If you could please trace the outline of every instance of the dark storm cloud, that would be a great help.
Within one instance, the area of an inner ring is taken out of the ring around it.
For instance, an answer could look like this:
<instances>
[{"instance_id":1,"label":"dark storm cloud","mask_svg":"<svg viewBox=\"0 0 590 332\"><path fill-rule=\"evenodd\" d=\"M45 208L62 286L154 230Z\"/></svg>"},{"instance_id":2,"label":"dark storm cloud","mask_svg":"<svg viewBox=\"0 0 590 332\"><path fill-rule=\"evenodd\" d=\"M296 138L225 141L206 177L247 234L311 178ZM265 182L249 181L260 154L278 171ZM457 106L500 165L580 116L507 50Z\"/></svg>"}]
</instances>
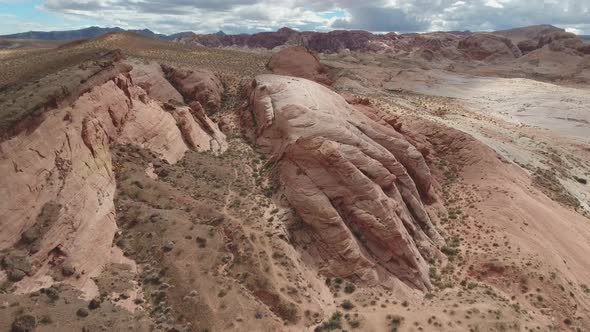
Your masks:
<instances>
[{"instance_id":1,"label":"dark storm cloud","mask_svg":"<svg viewBox=\"0 0 590 332\"><path fill-rule=\"evenodd\" d=\"M430 23L426 21L422 21L408 14L401 9L395 8L364 7L356 8L350 10L351 19L337 19L331 26L338 29L358 29L372 31L397 31L402 32L423 31L429 29Z\"/></svg>"},{"instance_id":2,"label":"dark storm cloud","mask_svg":"<svg viewBox=\"0 0 590 332\"><path fill-rule=\"evenodd\" d=\"M186 10L197 9L220 11L229 10L238 6L245 6L257 4L259 0L145 0L141 1L125 0L47 0L43 2L45 7L52 10L92 10L112 8L129 9L137 10L142 12L167 14L171 12L186 13Z\"/></svg>"},{"instance_id":3,"label":"dark storm cloud","mask_svg":"<svg viewBox=\"0 0 590 332\"><path fill-rule=\"evenodd\" d=\"M218 11L226 11L239 6L245 6L257 4L258 0L169 0L171 1L163 0L146 0L144 1L135 2L127 1L119 1L121 2L145 12L152 13L159 13L168 9L181 10L200 9Z\"/></svg>"},{"instance_id":4,"label":"dark storm cloud","mask_svg":"<svg viewBox=\"0 0 590 332\"><path fill-rule=\"evenodd\" d=\"M105 8L101 2L102 1L88 1L66 0L61 0L57 1L46 1L44 5L46 8L55 11L93 11L104 10Z\"/></svg>"}]
</instances>

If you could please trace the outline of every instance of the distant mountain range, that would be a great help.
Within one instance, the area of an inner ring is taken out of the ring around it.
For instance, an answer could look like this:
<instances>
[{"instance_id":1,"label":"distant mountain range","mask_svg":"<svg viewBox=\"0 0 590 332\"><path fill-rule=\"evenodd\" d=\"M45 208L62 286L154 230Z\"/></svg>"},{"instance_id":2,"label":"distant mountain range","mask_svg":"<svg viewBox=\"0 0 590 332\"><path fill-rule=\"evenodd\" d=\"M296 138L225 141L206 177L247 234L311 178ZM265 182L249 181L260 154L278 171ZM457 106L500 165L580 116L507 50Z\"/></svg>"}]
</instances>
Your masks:
<instances>
[{"instance_id":1,"label":"distant mountain range","mask_svg":"<svg viewBox=\"0 0 590 332\"><path fill-rule=\"evenodd\" d=\"M146 37L164 40L173 40L188 34L192 34L192 32L182 32L170 35L158 34L148 29L138 30L126 30L119 27L112 27L103 28L94 26L82 29L63 31L51 31L47 32L41 31L31 31L0 36L0 38L13 39L26 39L49 40L55 41L74 40L93 38L109 33L120 32L133 32L142 35Z\"/></svg>"},{"instance_id":2,"label":"distant mountain range","mask_svg":"<svg viewBox=\"0 0 590 332\"><path fill-rule=\"evenodd\" d=\"M178 41L198 44L209 47L230 46L244 46L270 48L283 44L293 35L306 37L316 35L323 37L340 39L342 34L347 38L354 36L356 44L358 40L371 39L372 34L365 31L333 31L328 33L300 32L287 28L282 28L275 32L266 32L251 34L228 35L221 31L211 34L196 34L192 32L182 32L168 35L156 33L148 29L131 29L127 30L119 27L101 27L93 26L83 29L63 31L31 31L0 36L5 39L26 39L48 41L67 41L94 38L106 34L120 32L132 32L147 37L161 40ZM548 24L528 27L493 32L502 35L509 33L505 36L511 39L511 35L522 35L518 39L527 39L532 37L524 34L537 34L543 31L564 31ZM468 35L472 33L468 31L461 32L446 32L455 35ZM579 35L582 40L590 40L590 35ZM396 37L393 32L383 36ZM404 34L408 36L419 34Z\"/></svg>"}]
</instances>

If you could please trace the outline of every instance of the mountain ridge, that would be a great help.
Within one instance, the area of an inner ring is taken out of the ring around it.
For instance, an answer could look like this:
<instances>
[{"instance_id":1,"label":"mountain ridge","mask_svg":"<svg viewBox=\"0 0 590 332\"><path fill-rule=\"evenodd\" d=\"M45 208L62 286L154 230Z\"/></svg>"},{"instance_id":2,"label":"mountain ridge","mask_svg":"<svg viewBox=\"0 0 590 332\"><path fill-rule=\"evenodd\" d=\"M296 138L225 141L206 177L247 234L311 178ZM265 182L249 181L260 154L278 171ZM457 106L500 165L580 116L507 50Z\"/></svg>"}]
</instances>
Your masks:
<instances>
[{"instance_id":1,"label":"mountain ridge","mask_svg":"<svg viewBox=\"0 0 590 332\"><path fill-rule=\"evenodd\" d=\"M297 34L323 33L328 34L342 31L367 33L375 36L388 35L396 32L382 33L374 33L362 30L334 30L322 32L310 31L300 31L287 27L282 27L276 31L260 32L251 34L245 33L228 34L221 30L214 33L197 33L190 31L185 31L169 34L163 34L154 32L148 28L140 29L124 29L120 27L107 27L92 26L84 28L71 30L41 31L29 31L10 34L0 35L0 38L11 39L30 39L60 41L84 39L98 37L105 34L116 32L131 32L139 34L146 37L163 40L175 40L179 38L195 36L207 36L221 38L237 36L258 36L274 34L286 35ZM534 29L557 30L566 31L551 25L543 24L541 25L534 25L503 30L491 31L489 33L500 34L504 34L511 31L520 31ZM416 35L434 33L445 33L461 35L470 34L484 31L455 30L457 31L437 31L422 33L405 33L399 35ZM580 35L581 39L590 40L590 35Z\"/></svg>"},{"instance_id":2,"label":"mountain ridge","mask_svg":"<svg viewBox=\"0 0 590 332\"><path fill-rule=\"evenodd\" d=\"M0 36L1 38L12 39L28 39L47 40L58 41L75 40L93 38L110 33L119 32L131 32L139 34L146 37L163 40L173 40L187 34L192 33L193 32L180 32L168 35L156 33L147 28L143 29L125 29L118 27L104 27L92 26L90 27L73 30L49 31L30 31L4 35Z\"/></svg>"}]
</instances>

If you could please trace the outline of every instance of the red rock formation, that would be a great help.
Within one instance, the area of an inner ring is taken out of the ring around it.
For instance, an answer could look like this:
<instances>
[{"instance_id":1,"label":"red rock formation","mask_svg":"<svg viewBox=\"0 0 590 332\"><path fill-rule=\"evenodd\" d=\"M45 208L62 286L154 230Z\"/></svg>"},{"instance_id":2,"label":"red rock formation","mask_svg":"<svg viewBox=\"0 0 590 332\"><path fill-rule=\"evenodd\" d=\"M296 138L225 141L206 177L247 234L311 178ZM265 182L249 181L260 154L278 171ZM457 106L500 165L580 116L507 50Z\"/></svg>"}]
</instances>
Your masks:
<instances>
[{"instance_id":1,"label":"red rock formation","mask_svg":"<svg viewBox=\"0 0 590 332\"><path fill-rule=\"evenodd\" d=\"M203 69L194 69L176 68L165 65L161 65L166 77L172 84L184 97L184 101L192 107L197 108L199 107L191 105L196 102L200 103L205 110L210 114L217 112L220 107L223 90L223 85L213 72Z\"/></svg>"},{"instance_id":2,"label":"red rock formation","mask_svg":"<svg viewBox=\"0 0 590 332\"><path fill-rule=\"evenodd\" d=\"M432 181L429 169L422 154L405 137L384 121L375 121L350 105L341 97L325 87L307 80L275 75L258 76L251 97L252 111L256 124L257 143L277 161L278 178L287 200L304 222L311 227L324 245L323 268L327 274L369 280L375 277L375 271L383 269L410 285L420 289L430 288L426 259L437 254L435 243L442 239L433 226L420 197L429 195Z\"/></svg>"},{"instance_id":3,"label":"red rock formation","mask_svg":"<svg viewBox=\"0 0 590 332\"><path fill-rule=\"evenodd\" d=\"M327 70L320 62L319 58L316 54L302 46L297 46L284 49L272 55L267 67L275 74L305 78L326 85L330 85L332 83L327 74Z\"/></svg>"},{"instance_id":4,"label":"red rock formation","mask_svg":"<svg viewBox=\"0 0 590 332\"><path fill-rule=\"evenodd\" d=\"M239 35L212 34L202 35L188 35L178 38L177 41L182 43L195 44L210 47L243 47L272 49L285 46L304 46L316 52L325 53L337 53L345 50L358 51L375 51L382 50L390 47L386 46L399 38L399 36L392 33L385 35L375 35L369 32L363 31L354 31L338 30L325 33L315 32L300 32L287 28L283 28L275 32L263 32L250 35L243 34Z\"/></svg>"},{"instance_id":5,"label":"red rock formation","mask_svg":"<svg viewBox=\"0 0 590 332\"><path fill-rule=\"evenodd\" d=\"M133 68L130 74L134 83L146 91L150 97L164 103L169 102L172 100L178 102L183 102L184 101L182 96L167 80L160 65L154 63L146 64L141 61L136 61L132 63Z\"/></svg>"},{"instance_id":6,"label":"red rock formation","mask_svg":"<svg viewBox=\"0 0 590 332\"><path fill-rule=\"evenodd\" d=\"M267 32L252 34L228 35L221 33L202 35L190 34L181 36L175 40L182 43L201 45L207 47L228 47L278 49L293 46L302 46L314 52L321 53L364 52L403 54L403 52L413 52L418 57L431 62L448 60L460 62L475 60L495 63L511 61L548 44L556 51L588 53L588 47L583 45L576 36L561 29L548 25L533 26L487 33L454 32L436 32L420 34L415 33L398 35L394 33L376 34L364 31L299 32L285 27L275 32Z\"/></svg>"},{"instance_id":7,"label":"red rock formation","mask_svg":"<svg viewBox=\"0 0 590 332\"><path fill-rule=\"evenodd\" d=\"M521 51L514 45L510 39L492 34L484 33L478 33L461 40L458 45L458 49L464 53L468 57L475 60L483 60L490 61L506 59L513 59L522 56Z\"/></svg>"},{"instance_id":8,"label":"red rock formation","mask_svg":"<svg viewBox=\"0 0 590 332\"><path fill-rule=\"evenodd\" d=\"M548 25L539 25L537 26L533 26L502 31L498 31L494 33L508 38L518 45L523 54L527 54L535 50L542 48L547 45L554 51L563 51L567 49L577 50L583 53L583 42L579 37L572 33L569 33L564 30Z\"/></svg>"}]
</instances>

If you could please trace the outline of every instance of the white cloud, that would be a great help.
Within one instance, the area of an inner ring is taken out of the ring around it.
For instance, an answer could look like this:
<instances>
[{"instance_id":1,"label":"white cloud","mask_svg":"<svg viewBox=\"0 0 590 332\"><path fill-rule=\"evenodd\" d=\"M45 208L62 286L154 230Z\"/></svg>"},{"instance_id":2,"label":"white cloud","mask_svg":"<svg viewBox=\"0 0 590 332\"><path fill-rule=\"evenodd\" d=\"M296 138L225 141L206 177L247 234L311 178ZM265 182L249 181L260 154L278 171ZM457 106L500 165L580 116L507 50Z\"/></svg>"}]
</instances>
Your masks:
<instances>
[{"instance_id":1,"label":"white cloud","mask_svg":"<svg viewBox=\"0 0 590 332\"><path fill-rule=\"evenodd\" d=\"M485 4L487 6L495 8L503 8L504 6L503 4L495 0L487 0Z\"/></svg>"}]
</instances>

